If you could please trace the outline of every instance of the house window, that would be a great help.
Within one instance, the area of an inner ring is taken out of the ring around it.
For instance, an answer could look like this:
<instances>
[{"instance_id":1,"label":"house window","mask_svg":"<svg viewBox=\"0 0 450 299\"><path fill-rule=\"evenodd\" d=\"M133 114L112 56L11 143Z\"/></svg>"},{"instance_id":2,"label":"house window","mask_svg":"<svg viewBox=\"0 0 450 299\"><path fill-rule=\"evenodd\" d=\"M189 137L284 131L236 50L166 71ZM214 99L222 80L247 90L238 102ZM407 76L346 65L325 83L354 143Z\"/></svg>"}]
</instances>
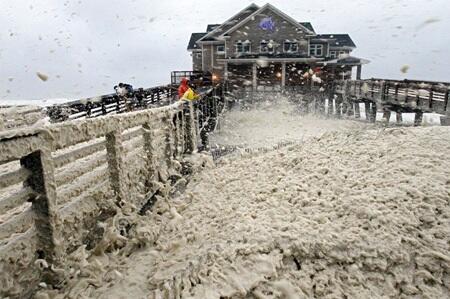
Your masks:
<instances>
[{"instance_id":1,"label":"house window","mask_svg":"<svg viewBox=\"0 0 450 299\"><path fill-rule=\"evenodd\" d=\"M268 44L269 43L265 41L261 41L260 46L260 53L268 53L269 51Z\"/></svg>"},{"instance_id":2,"label":"house window","mask_svg":"<svg viewBox=\"0 0 450 299\"><path fill-rule=\"evenodd\" d=\"M196 53L195 55L197 59L201 59L202 57L202 53L200 52Z\"/></svg>"},{"instance_id":3,"label":"house window","mask_svg":"<svg viewBox=\"0 0 450 299\"><path fill-rule=\"evenodd\" d=\"M275 43L271 40L268 42L263 40L260 44L260 52L263 53L270 53L270 54L274 53L275 47Z\"/></svg>"},{"instance_id":4,"label":"house window","mask_svg":"<svg viewBox=\"0 0 450 299\"><path fill-rule=\"evenodd\" d=\"M335 51L330 51L330 58L337 58L337 52Z\"/></svg>"},{"instance_id":5,"label":"house window","mask_svg":"<svg viewBox=\"0 0 450 299\"><path fill-rule=\"evenodd\" d=\"M284 44L284 52L292 53L294 52L298 52L298 43L296 42L285 41Z\"/></svg>"},{"instance_id":6,"label":"house window","mask_svg":"<svg viewBox=\"0 0 450 299\"><path fill-rule=\"evenodd\" d=\"M310 47L310 55L313 56L318 57L323 55L323 45L317 44L311 44Z\"/></svg>"},{"instance_id":7,"label":"house window","mask_svg":"<svg viewBox=\"0 0 450 299\"><path fill-rule=\"evenodd\" d=\"M241 41L236 42L235 46L236 48L236 53L250 53L251 51L251 42L247 40L243 42Z\"/></svg>"},{"instance_id":8,"label":"house window","mask_svg":"<svg viewBox=\"0 0 450 299\"><path fill-rule=\"evenodd\" d=\"M225 52L225 46L223 45L218 45L216 49L217 49L217 53L220 54L224 54Z\"/></svg>"},{"instance_id":9,"label":"house window","mask_svg":"<svg viewBox=\"0 0 450 299\"><path fill-rule=\"evenodd\" d=\"M339 58L342 59L348 57L349 55L347 51L339 51Z\"/></svg>"},{"instance_id":10,"label":"house window","mask_svg":"<svg viewBox=\"0 0 450 299\"><path fill-rule=\"evenodd\" d=\"M243 43L241 42L236 42L235 47L236 51L234 52L239 53L243 53Z\"/></svg>"}]
</instances>

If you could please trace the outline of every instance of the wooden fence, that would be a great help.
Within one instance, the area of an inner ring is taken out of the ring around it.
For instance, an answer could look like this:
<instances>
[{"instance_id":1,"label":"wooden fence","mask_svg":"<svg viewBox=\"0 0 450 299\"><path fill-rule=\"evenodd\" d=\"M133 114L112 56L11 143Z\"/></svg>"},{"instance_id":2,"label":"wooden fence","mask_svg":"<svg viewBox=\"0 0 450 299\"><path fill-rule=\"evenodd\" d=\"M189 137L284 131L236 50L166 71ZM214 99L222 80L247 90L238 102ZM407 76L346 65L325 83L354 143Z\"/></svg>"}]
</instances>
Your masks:
<instances>
[{"instance_id":1,"label":"wooden fence","mask_svg":"<svg viewBox=\"0 0 450 299\"><path fill-rule=\"evenodd\" d=\"M34 106L7 106L1 107L0 105L0 131L21 128L31 126L35 124L44 118L45 114L42 108Z\"/></svg>"},{"instance_id":2,"label":"wooden fence","mask_svg":"<svg viewBox=\"0 0 450 299\"><path fill-rule=\"evenodd\" d=\"M63 264L67 255L85 244L90 250L98 237L97 222L112 217L113 211L125 201L139 208L144 206L159 184L154 182L166 182L176 168L174 160L191 153L197 149L197 136L211 124L210 119L217 116L220 98L220 93L212 89L202 97L194 107L192 102L177 102L168 106L103 117L74 120L51 125L42 129L28 129L0 134L0 297L29 297L39 282L55 279L55 272L50 268L40 269L44 261L57 267Z\"/></svg>"},{"instance_id":3,"label":"wooden fence","mask_svg":"<svg viewBox=\"0 0 450 299\"><path fill-rule=\"evenodd\" d=\"M384 80L373 79L369 80L345 81L334 82L333 91L339 96L338 103L342 103L347 109L343 112L353 114L360 118L359 105L354 104L364 103L367 112L366 117L371 121L375 121L376 111L384 111L384 119L389 119L392 111L397 113L397 120L401 122L401 113L415 113L415 125L420 125L424 113L435 113L443 115L441 119L442 124L446 124L450 110L450 83L436 82L402 81Z\"/></svg>"},{"instance_id":4,"label":"wooden fence","mask_svg":"<svg viewBox=\"0 0 450 299\"><path fill-rule=\"evenodd\" d=\"M76 119L81 119L97 117L112 114L118 114L134 110L143 109L151 107L162 106L170 104L177 100L175 89L172 85L164 85L145 89L141 88L134 90L129 96L128 104L124 98L115 94L111 94L95 97L77 100L63 104L55 105L47 108L47 113L52 122L58 122Z\"/></svg>"}]
</instances>

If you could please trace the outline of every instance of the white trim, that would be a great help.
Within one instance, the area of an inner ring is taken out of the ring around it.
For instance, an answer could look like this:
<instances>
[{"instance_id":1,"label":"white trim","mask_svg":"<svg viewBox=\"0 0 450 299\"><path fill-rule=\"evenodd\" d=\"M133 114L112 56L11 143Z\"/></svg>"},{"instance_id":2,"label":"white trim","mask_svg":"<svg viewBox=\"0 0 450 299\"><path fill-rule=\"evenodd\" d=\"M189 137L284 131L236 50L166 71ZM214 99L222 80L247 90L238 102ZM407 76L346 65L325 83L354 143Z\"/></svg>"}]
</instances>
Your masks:
<instances>
[{"instance_id":1,"label":"white trim","mask_svg":"<svg viewBox=\"0 0 450 299\"><path fill-rule=\"evenodd\" d=\"M264 57L264 60L270 62L319 62L324 60L324 58L278 58ZM219 62L238 63L251 63L255 62L259 59L262 59L260 58L236 58L234 59L220 59L216 60Z\"/></svg>"},{"instance_id":2,"label":"white trim","mask_svg":"<svg viewBox=\"0 0 450 299\"><path fill-rule=\"evenodd\" d=\"M356 49L356 47L344 46L331 46L330 44L330 49L333 50L339 51L340 50L348 50L352 51Z\"/></svg>"},{"instance_id":3,"label":"white trim","mask_svg":"<svg viewBox=\"0 0 450 299\"><path fill-rule=\"evenodd\" d=\"M217 40L215 41L204 41L200 42L200 41L195 42L199 44L197 45L202 45L202 44L206 45L215 44L220 44L224 42L222 41Z\"/></svg>"},{"instance_id":4,"label":"white trim","mask_svg":"<svg viewBox=\"0 0 450 299\"><path fill-rule=\"evenodd\" d=\"M201 44L202 48L202 61L201 65L202 71L206 71L204 69L204 55L205 57L204 52L204 46L202 45Z\"/></svg>"},{"instance_id":5,"label":"white trim","mask_svg":"<svg viewBox=\"0 0 450 299\"><path fill-rule=\"evenodd\" d=\"M295 26L303 30L307 35L311 35L315 36L316 34L305 27L291 17L281 11L272 5L268 3L262 7L249 16L226 31L222 33L219 37L223 37L226 34L234 31L244 25L253 18L267 8L268 9L270 9L277 14L282 18L283 18Z\"/></svg>"},{"instance_id":6,"label":"white trim","mask_svg":"<svg viewBox=\"0 0 450 299\"><path fill-rule=\"evenodd\" d=\"M350 58L359 59L360 61L360 63L351 63L347 65L355 66L360 65L364 65L370 63L370 60L365 59L356 57L354 56L349 56L346 58ZM321 64L337 64L340 59L339 58L335 58L337 59L325 61L319 62Z\"/></svg>"},{"instance_id":7,"label":"white trim","mask_svg":"<svg viewBox=\"0 0 450 299\"><path fill-rule=\"evenodd\" d=\"M207 37L211 37L210 36L217 31L226 24L238 16L245 11L251 8L251 7L255 7L259 8L259 6L253 3L251 3L251 4L242 10L240 11L232 17L230 18L226 21L221 24L210 32L208 33L197 41L203 41L201 40ZM238 25L240 23L239 21Z\"/></svg>"},{"instance_id":8,"label":"white trim","mask_svg":"<svg viewBox=\"0 0 450 299\"><path fill-rule=\"evenodd\" d=\"M214 45L211 45L211 70L215 69L214 68L214 53L215 55L214 49ZM212 71L211 72L212 74Z\"/></svg>"},{"instance_id":9,"label":"white trim","mask_svg":"<svg viewBox=\"0 0 450 299\"><path fill-rule=\"evenodd\" d=\"M227 44L226 39L224 44L225 46L225 58L229 57L228 56L228 53L227 55L228 51L227 52L228 48L227 50Z\"/></svg>"}]
</instances>

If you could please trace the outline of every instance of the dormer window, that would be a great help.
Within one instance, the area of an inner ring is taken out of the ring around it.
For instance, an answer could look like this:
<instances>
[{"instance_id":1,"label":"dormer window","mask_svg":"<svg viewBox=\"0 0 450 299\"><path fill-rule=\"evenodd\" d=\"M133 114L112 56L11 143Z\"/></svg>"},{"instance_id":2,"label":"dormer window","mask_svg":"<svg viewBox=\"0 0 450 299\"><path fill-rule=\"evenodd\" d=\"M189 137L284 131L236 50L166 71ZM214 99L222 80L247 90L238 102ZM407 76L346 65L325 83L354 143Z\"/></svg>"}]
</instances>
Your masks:
<instances>
[{"instance_id":1,"label":"dormer window","mask_svg":"<svg viewBox=\"0 0 450 299\"><path fill-rule=\"evenodd\" d=\"M330 51L330 58L334 58L333 59L337 58L337 51Z\"/></svg>"},{"instance_id":2,"label":"dormer window","mask_svg":"<svg viewBox=\"0 0 450 299\"><path fill-rule=\"evenodd\" d=\"M323 55L323 45L321 44L310 44L310 56L312 56L319 57Z\"/></svg>"},{"instance_id":3,"label":"dormer window","mask_svg":"<svg viewBox=\"0 0 450 299\"><path fill-rule=\"evenodd\" d=\"M274 53L274 42L272 41L268 41L262 40L260 44L260 53Z\"/></svg>"},{"instance_id":4,"label":"dormer window","mask_svg":"<svg viewBox=\"0 0 450 299\"><path fill-rule=\"evenodd\" d=\"M251 53L251 42L248 40L244 41L238 41L235 43L236 53Z\"/></svg>"},{"instance_id":5,"label":"dormer window","mask_svg":"<svg viewBox=\"0 0 450 299\"><path fill-rule=\"evenodd\" d=\"M298 42L294 40L295 41L291 41L287 40L284 43L284 52L289 53L294 53L298 52Z\"/></svg>"}]
</instances>

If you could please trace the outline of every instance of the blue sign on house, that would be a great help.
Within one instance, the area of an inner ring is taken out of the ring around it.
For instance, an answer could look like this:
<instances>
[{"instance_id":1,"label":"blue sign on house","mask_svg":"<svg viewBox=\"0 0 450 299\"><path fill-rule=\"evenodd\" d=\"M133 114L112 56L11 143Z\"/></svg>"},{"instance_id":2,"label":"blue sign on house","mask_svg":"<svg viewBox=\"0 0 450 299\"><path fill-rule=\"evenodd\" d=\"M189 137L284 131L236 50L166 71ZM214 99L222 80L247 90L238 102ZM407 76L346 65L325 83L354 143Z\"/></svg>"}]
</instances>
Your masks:
<instances>
[{"instance_id":1,"label":"blue sign on house","mask_svg":"<svg viewBox=\"0 0 450 299\"><path fill-rule=\"evenodd\" d=\"M259 26L262 30L269 31L274 31L275 29L275 23L272 19L272 17L267 17L263 19L262 19L260 23L259 22Z\"/></svg>"}]
</instances>

